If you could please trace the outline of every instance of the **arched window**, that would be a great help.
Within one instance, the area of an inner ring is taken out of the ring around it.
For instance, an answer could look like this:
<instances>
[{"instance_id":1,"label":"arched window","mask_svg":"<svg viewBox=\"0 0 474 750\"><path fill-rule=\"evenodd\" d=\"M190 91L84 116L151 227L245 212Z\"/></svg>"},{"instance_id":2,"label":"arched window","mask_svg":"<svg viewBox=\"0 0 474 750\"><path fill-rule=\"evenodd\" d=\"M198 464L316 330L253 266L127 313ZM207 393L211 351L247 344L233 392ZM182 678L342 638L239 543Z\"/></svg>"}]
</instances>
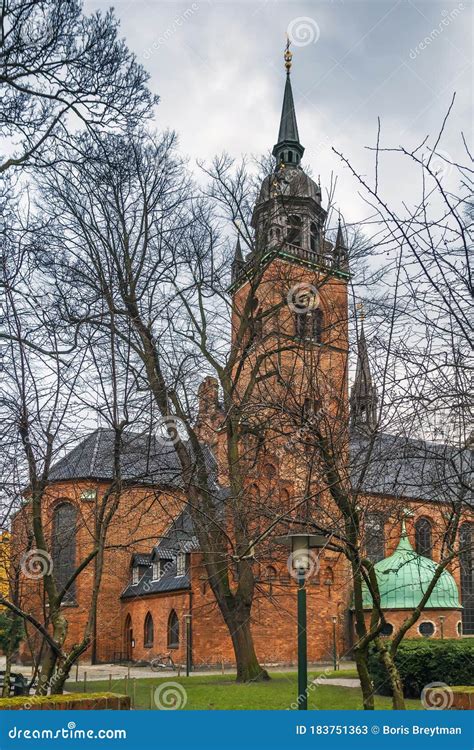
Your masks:
<instances>
[{"instance_id":1,"label":"arched window","mask_svg":"<svg viewBox=\"0 0 474 750\"><path fill-rule=\"evenodd\" d=\"M77 512L75 506L68 502L62 502L55 507L53 514L52 535L52 547L53 573L58 589L60 590L68 583L76 568L76 538ZM62 602L71 604L76 602L76 586L74 581L69 587Z\"/></svg>"},{"instance_id":2,"label":"arched window","mask_svg":"<svg viewBox=\"0 0 474 750\"><path fill-rule=\"evenodd\" d=\"M460 528L460 552L459 556L460 562L461 602L463 607L462 614L462 631L463 635L474 635L474 523L470 522L464 522Z\"/></svg>"},{"instance_id":3,"label":"arched window","mask_svg":"<svg viewBox=\"0 0 474 750\"><path fill-rule=\"evenodd\" d=\"M260 303L259 298L255 297L252 301L252 314L251 323L253 326L253 330L255 338L259 338L262 336L263 328L262 312L260 308Z\"/></svg>"},{"instance_id":4,"label":"arched window","mask_svg":"<svg viewBox=\"0 0 474 750\"><path fill-rule=\"evenodd\" d=\"M295 312L295 330L297 338L311 340L316 343L321 343L324 321L324 313L318 308L314 310Z\"/></svg>"},{"instance_id":5,"label":"arched window","mask_svg":"<svg viewBox=\"0 0 474 750\"><path fill-rule=\"evenodd\" d=\"M147 612L144 623L144 647L149 648L153 646L154 638L154 628L152 615L148 612Z\"/></svg>"},{"instance_id":6,"label":"arched window","mask_svg":"<svg viewBox=\"0 0 474 750\"><path fill-rule=\"evenodd\" d=\"M271 565L266 566L265 574L265 578L268 580L275 580L277 577L277 571L275 567Z\"/></svg>"},{"instance_id":7,"label":"arched window","mask_svg":"<svg viewBox=\"0 0 474 750\"><path fill-rule=\"evenodd\" d=\"M310 227L310 248L312 252L317 253L319 250L319 233L317 225L313 222L311 222Z\"/></svg>"},{"instance_id":8,"label":"arched window","mask_svg":"<svg viewBox=\"0 0 474 750\"><path fill-rule=\"evenodd\" d=\"M167 635L168 641L168 648L179 648L179 622L178 617L175 611L176 610L172 610L169 616L168 621Z\"/></svg>"},{"instance_id":9,"label":"arched window","mask_svg":"<svg viewBox=\"0 0 474 750\"><path fill-rule=\"evenodd\" d=\"M266 463L263 468L263 473L266 479L273 480L277 473L276 469L274 465L270 463Z\"/></svg>"},{"instance_id":10,"label":"arched window","mask_svg":"<svg viewBox=\"0 0 474 750\"><path fill-rule=\"evenodd\" d=\"M297 246L301 246L302 230L302 222L301 218L297 215L291 215L288 217L287 238L287 243Z\"/></svg>"},{"instance_id":11,"label":"arched window","mask_svg":"<svg viewBox=\"0 0 474 750\"><path fill-rule=\"evenodd\" d=\"M424 517L417 520L415 524L415 546L417 554L425 556L430 559L432 558L432 526L430 520Z\"/></svg>"},{"instance_id":12,"label":"arched window","mask_svg":"<svg viewBox=\"0 0 474 750\"><path fill-rule=\"evenodd\" d=\"M365 547L367 557L374 563L384 558L385 550L384 519L381 513L375 512L366 514L365 525Z\"/></svg>"},{"instance_id":13,"label":"arched window","mask_svg":"<svg viewBox=\"0 0 474 750\"><path fill-rule=\"evenodd\" d=\"M322 339L322 335L324 318L323 312L318 308L318 309L312 311L312 339L317 343L321 343Z\"/></svg>"},{"instance_id":14,"label":"arched window","mask_svg":"<svg viewBox=\"0 0 474 750\"><path fill-rule=\"evenodd\" d=\"M293 161L293 153L290 149L290 151L288 151L288 163L292 163Z\"/></svg>"},{"instance_id":15,"label":"arched window","mask_svg":"<svg viewBox=\"0 0 474 750\"><path fill-rule=\"evenodd\" d=\"M125 659L128 661L132 659L133 639L133 626L131 616L130 614L127 614L124 625L123 638L123 643Z\"/></svg>"}]
</instances>

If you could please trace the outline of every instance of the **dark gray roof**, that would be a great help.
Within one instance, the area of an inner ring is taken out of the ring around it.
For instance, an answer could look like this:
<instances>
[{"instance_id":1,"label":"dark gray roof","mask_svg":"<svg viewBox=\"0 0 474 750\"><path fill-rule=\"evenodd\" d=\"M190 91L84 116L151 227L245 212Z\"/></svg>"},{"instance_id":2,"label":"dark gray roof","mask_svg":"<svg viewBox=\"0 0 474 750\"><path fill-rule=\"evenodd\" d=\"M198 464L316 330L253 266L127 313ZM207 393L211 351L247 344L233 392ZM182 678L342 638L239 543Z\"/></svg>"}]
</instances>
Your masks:
<instances>
[{"instance_id":1,"label":"dark gray roof","mask_svg":"<svg viewBox=\"0 0 474 750\"><path fill-rule=\"evenodd\" d=\"M474 464L474 455L471 450L457 448L453 446L381 433L376 436L365 476L360 489L365 493L389 495L400 498L427 500L446 502L457 500L472 503L472 483ZM353 431L350 439L352 488L357 489L357 483L367 461L370 439L367 435Z\"/></svg>"},{"instance_id":2,"label":"dark gray roof","mask_svg":"<svg viewBox=\"0 0 474 750\"><path fill-rule=\"evenodd\" d=\"M150 564L152 555L143 553L136 553L132 555L132 565L137 566L147 566Z\"/></svg>"},{"instance_id":3,"label":"dark gray roof","mask_svg":"<svg viewBox=\"0 0 474 750\"><path fill-rule=\"evenodd\" d=\"M149 558L149 565L137 585L129 584L122 593L122 598L133 598L153 594L186 589L190 588L190 580L188 572L183 576L177 576L176 558L178 552L188 553L199 549L197 538L194 534L192 519L186 506L171 525L162 541L154 548ZM152 562L158 560L163 561L164 567L164 572L160 580L152 580Z\"/></svg>"},{"instance_id":4,"label":"dark gray roof","mask_svg":"<svg viewBox=\"0 0 474 750\"><path fill-rule=\"evenodd\" d=\"M181 486L181 468L174 447L157 439L153 434L123 433L120 459L123 480L130 483L177 487ZM111 429L100 428L90 434L52 467L49 476L50 481L89 479L111 481L114 476L114 454L115 432ZM208 450L206 456L210 466L216 463Z\"/></svg>"}]
</instances>

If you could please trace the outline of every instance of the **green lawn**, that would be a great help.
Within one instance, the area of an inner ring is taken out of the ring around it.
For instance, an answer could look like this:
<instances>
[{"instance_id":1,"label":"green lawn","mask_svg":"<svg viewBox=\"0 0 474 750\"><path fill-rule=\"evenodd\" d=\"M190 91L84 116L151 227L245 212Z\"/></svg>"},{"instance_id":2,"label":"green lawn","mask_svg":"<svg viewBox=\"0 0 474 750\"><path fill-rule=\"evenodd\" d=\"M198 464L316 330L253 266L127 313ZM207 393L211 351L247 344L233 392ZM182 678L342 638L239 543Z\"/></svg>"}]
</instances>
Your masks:
<instances>
[{"instance_id":1,"label":"green lawn","mask_svg":"<svg viewBox=\"0 0 474 750\"><path fill-rule=\"evenodd\" d=\"M187 697L184 710L209 709L214 710L287 709L293 706L297 692L297 673L272 673L272 678L269 683L236 684L230 675L212 675L189 677L146 678L126 681L126 679L112 680L111 687L112 691L118 693L127 693L131 696L134 707L138 709L146 709L155 708L154 697L156 689L166 683L177 683L184 688ZM309 690L308 704L310 709L362 709L361 693L359 689L331 685L329 678L326 683ZM92 692L109 691L109 681L90 681L87 687ZM167 688L162 688L162 699L166 706L167 694L172 706L175 700L181 700L181 696L175 697L177 688L171 688L171 693L167 693ZM391 703L389 698L376 696L376 709L391 709ZM77 692L83 692L84 687L82 682L68 684L66 690ZM355 671L348 670L330 674L336 677L356 677ZM407 700L407 708L414 709L422 707L419 700ZM314 678L319 673L311 672L310 679Z\"/></svg>"}]
</instances>

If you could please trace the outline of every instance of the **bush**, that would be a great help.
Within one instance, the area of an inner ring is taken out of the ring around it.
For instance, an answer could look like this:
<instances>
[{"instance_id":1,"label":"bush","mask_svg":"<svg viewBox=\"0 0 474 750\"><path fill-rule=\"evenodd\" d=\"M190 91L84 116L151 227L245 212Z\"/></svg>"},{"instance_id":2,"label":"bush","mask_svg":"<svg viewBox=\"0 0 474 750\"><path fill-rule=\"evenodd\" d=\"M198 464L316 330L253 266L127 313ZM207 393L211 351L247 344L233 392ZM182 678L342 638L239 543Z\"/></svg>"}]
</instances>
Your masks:
<instances>
[{"instance_id":1,"label":"bush","mask_svg":"<svg viewBox=\"0 0 474 750\"><path fill-rule=\"evenodd\" d=\"M62 694L42 696L19 696L7 698L0 698L0 710L26 710L30 709L41 710L130 710L130 697L123 695L106 692L101 693L88 693Z\"/></svg>"},{"instance_id":2,"label":"bush","mask_svg":"<svg viewBox=\"0 0 474 750\"><path fill-rule=\"evenodd\" d=\"M474 639L454 639L432 640L417 639L404 641L400 644L395 658L395 662L403 681L405 698L419 698L425 685L435 682L442 682L451 686L460 685L473 686ZM369 658L369 667L376 692L381 695L391 695L392 693L387 673L376 651L372 649Z\"/></svg>"}]
</instances>

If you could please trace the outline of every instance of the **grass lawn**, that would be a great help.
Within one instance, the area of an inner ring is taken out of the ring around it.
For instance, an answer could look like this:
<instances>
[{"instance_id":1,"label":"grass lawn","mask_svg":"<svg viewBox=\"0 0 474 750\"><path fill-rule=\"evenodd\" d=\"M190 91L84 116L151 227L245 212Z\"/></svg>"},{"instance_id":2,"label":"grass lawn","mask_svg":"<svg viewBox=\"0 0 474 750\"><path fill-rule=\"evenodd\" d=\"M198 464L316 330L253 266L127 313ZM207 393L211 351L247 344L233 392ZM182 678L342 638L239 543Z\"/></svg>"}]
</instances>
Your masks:
<instances>
[{"instance_id":1,"label":"grass lawn","mask_svg":"<svg viewBox=\"0 0 474 750\"><path fill-rule=\"evenodd\" d=\"M87 687L90 691L96 692L112 690L117 693L128 693L132 698L132 703L136 709L146 709L155 708L154 699L155 690L165 683L179 683L186 692L187 699L184 709L189 710L250 710L289 709L294 702L297 691L297 673L272 673L272 679L269 683L236 684L230 675L212 675L189 677L146 678L113 680L109 687L109 681L90 681ZM309 709L363 709L360 689L331 685L329 678L325 684L318 685L309 690L308 701ZM391 709L391 703L389 698L376 696L376 709ZM84 687L82 682L67 684L66 691L83 692ZM331 674L335 677L350 678L357 676L352 669ZM407 708L414 709L421 708L420 700L407 700ZM162 699L166 700L166 688L163 688ZM310 679L322 673L311 672Z\"/></svg>"}]
</instances>

